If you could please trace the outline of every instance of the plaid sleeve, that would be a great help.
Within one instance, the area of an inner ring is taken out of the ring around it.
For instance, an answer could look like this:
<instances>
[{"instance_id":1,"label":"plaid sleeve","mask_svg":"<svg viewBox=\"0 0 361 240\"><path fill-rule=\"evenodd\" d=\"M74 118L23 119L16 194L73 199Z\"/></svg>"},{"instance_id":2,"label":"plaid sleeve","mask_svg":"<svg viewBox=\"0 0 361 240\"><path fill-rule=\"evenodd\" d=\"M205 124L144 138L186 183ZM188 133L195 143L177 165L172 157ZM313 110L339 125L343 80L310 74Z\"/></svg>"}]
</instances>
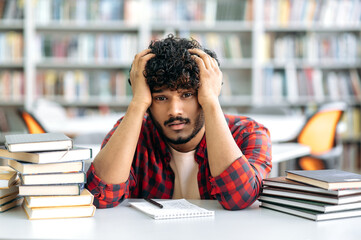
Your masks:
<instances>
[{"instance_id":1,"label":"plaid sleeve","mask_svg":"<svg viewBox=\"0 0 361 240\"><path fill-rule=\"evenodd\" d=\"M127 182L119 184L107 184L103 181L95 174L95 169L92 163L87 173L87 182L85 187L94 195L94 205L98 208L108 208L117 206L118 204L126 198L126 193L130 192L129 191L129 179ZM103 140L101 147L102 149L109 140L120 123L122 119L119 119Z\"/></svg>"},{"instance_id":2,"label":"plaid sleeve","mask_svg":"<svg viewBox=\"0 0 361 240\"><path fill-rule=\"evenodd\" d=\"M215 196L224 208L230 210L234 210L243 209L251 205L258 197L261 187L261 182L263 178L267 177L271 170L271 143L268 130L261 125L252 126L250 128L244 129L239 129L233 133L235 140L240 147L244 155L237 159L223 172L218 176L210 179L212 186L213 186L211 194Z\"/></svg>"},{"instance_id":3,"label":"plaid sleeve","mask_svg":"<svg viewBox=\"0 0 361 240\"><path fill-rule=\"evenodd\" d=\"M94 205L98 208L108 208L117 206L120 202L124 200L128 191L129 193L129 180L124 183L118 184L107 184L103 181L95 174L95 170L93 164L92 164L89 169L87 173L87 182L85 187L94 195Z\"/></svg>"}]
</instances>

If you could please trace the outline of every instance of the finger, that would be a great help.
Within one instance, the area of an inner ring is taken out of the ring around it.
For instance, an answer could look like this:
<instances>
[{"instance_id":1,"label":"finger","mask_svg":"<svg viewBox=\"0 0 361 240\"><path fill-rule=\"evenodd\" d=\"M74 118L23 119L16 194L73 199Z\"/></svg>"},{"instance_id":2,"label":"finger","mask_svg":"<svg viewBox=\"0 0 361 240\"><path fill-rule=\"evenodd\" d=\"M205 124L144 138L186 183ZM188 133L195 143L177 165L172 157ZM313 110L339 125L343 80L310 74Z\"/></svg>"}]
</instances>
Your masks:
<instances>
[{"instance_id":1,"label":"finger","mask_svg":"<svg viewBox=\"0 0 361 240\"><path fill-rule=\"evenodd\" d=\"M211 66L214 68L218 68L218 64L216 59L212 58L211 59Z\"/></svg>"},{"instance_id":2,"label":"finger","mask_svg":"<svg viewBox=\"0 0 361 240\"><path fill-rule=\"evenodd\" d=\"M145 49L141 51L136 54L134 58L133 63L135 63L137 65L139 61L142 57L147 56L149 53L150 55L151 49Z\"/></svg>"},{"instance_id":3,"label":"finger","mask_svg":"<svg viewBox=\"0 0 361 240\"><path fill-rule=\"evenodd\" d=\"M205 69L206 67L204 62L200 57L196 55L192 55L191 57L195 60L197 64L200 69Z\"/></svg>"},{"instance_id":4,"label":"finger","mask_svg":"<svg viewBox=\"0 0 361 240\"><path fill-rule=\"evenodd\" d=\"M211 60L212 58L206 53L202 50L200 49L189 49L189 52L195 54L196 54L203 60L205 65L207 69L210 69L212 65Z\"/></svg>"},{"instance_id":5,"label":"finger","mask_svg":"<svg viewBox=\"0 0 361 240\"><path fill-rule=\"evenodd\" d=\"M151 52L151 49L147 48L149 49L145 49L139 52L135 55L135 58L139 58L144 56Z\"/></svg>"},{"instance_id":6,"label":"finger","mask_svg":"<svg viewBox=\"0 0 361 240\"><path fill-rule=\"evenodd\" d=\"M156 56L154 53L149 53L141 57L140 62L141 60L143 66L144 65L148 62L148 60Z\"/></svg>"},{"instance_id":7,"label":"finger","mask_svg":"<svg viewBox=\"0 0 361 240\"><path fill-rule=\"evenodd\" d=\"M134 61L133 61L131 69L134 70L141 68L144 68L149 59L153 58L155 55L154 53L150 53L150 50L146 49L138 53L135 57Z\"/></svg>"}]
</instances>

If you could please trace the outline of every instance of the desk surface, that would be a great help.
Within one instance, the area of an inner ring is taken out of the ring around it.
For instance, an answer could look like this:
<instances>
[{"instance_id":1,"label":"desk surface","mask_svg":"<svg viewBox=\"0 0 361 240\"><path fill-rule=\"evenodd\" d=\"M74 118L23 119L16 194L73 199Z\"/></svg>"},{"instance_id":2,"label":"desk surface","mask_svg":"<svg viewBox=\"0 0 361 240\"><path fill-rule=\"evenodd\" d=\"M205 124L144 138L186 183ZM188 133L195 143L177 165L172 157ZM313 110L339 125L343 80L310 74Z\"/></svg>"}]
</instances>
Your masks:
<instances>
[{"instance_id":1,"label":"desk surface","mask_svg":"<svg viewBox=\"0 0 361 240\"><path fill-rule=\"evenodd\" d=\"M294 139L298 135L306 121L306 116L292 115L288 116L276 115L249 114L248 114L246 115L267 127L270 133L272 142L283 142L288 141Z\"/></svg>"},{"instance_id":2,"label":"desk surface","mask_svg":"<svg viewBox=\"0 0 361 240\"><path fill-rule=\"evenodd\" d=\"M317 222L259 207L258 201L250 207L240 211L228 211L223 209L216 200L190 200L196 204L209 210L215 210L215 217L165 220L155 220L130 207L126 201L114 208L106 209L97 209L94 217L90 218L39 220L28 220L20 207L0 214L0 224L1 228L0 239L118 239L140 239L144 240L153 239L161 240L178 239L253 239L265 239L269 240L278 239L342 239L353 240L360 239L361 233L361 217Z\"/></svg>"},{"instance_id":3,"label":"desk surface","mask_svg":"<svg viewBox=\"0 0 361 240\"><path fill-rule=\"evenodd\" d=\"M273 163L277 163L293 159L307 155L311 153L311 148L308 146L303 145L296 143L275 143L277 144L272 144L272 161Z\"/></svg>"}]
</instances>

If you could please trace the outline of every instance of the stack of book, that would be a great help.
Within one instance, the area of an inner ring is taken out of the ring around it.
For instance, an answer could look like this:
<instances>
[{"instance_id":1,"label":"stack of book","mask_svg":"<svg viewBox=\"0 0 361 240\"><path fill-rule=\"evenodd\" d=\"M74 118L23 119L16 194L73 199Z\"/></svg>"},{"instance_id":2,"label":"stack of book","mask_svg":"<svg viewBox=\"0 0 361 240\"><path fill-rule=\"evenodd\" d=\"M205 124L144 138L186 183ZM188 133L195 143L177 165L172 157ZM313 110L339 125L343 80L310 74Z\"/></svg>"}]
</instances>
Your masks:
<instances>
[{"instance_id":1,"label":"stack of book","mask_svg":"<svg viewBox=\"0 0 361 240\"><path fill-rule=\"evenodd\" d=\"M3 212L19 205L22 203L22 198L18 196L18 181L17 172L7 166L0 166L0 212Z\"/></svg>"},{"instance_id":2,"label":"stack of book","mask_svg":"<svg viewBox=\"0 0 361 240\"><path fill-rule=\"evenodd\" d=\"M331 169L330 170L298 171L287 171L286 177L279 177L263 179L263 190L259 199L261 206L267 208L317 221L343 218L361 216L361 175L353 173Z\"/></svg>"},{"instance_id":3,"label":"stack of book","mask_svg":"<svg viewBox=\"0 0 361 240\"><path fill-rule=\"evenodd\" d=\"M95 209L93 202L93 196L83 187L86 180L86 174L84 170L85 160L91 159L91 149L85 148L74 147L71 139L65 135L60 133L44 133L42 134L25 134L9 135L5 136L5 146L0 147L0 157L7 158L9 166L18 172L20 183L18 188L19 196L24 196L24 200L23 207L29 219L63 218L78 217L88 217L94 215Z\"/></svg>"}]
</instances>

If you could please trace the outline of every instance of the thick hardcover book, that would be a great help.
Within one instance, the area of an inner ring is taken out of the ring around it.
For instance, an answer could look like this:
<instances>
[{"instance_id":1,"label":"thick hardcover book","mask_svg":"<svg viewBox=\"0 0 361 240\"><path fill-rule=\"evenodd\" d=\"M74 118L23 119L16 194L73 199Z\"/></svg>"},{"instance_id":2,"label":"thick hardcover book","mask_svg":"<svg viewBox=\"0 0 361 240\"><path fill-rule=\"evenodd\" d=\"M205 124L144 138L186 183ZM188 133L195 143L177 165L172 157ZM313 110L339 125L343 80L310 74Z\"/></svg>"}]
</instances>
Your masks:
<instances>
[{"instance_id":1,"label":"thick hardcover book","mask_svg":"<svg viewBox=\"0 0 361 240\"><path fill-rule=\"evenodd\" d=\"M8 203L9 202L13 200L18 197L18 194L16 193L14 193L5 197L0 198L0 206L1 206Z\"/></svg>"},{"instance_id":2,"label":"thick hardcover book","mask_svg":"<svg viewBox=\"0 0 361 240\"><path fill-rule=\"evenodd\" d=\"M361 194L361 188L357 189L344 189L328 190L321 188L313 186L299 182L287 179L284 177L276 177L272 178L267 178L263 180L263 186L276 187L284 188L293 190L297 190L309 192L339 196L343 196L357 194Z\"/></svg>"},{"instance_id":3,"label":"thick hardcover book","mask_svg":"<svg viewBox=\"0 0 361 240\"><path fill-rule=\"evenodd\" d=\"M318 221L336 219L344 218L361 216L361 209L356 209L352 210L342 211L330 213L323 213L315 211L299 208L282 205L271 203L265 202L261 202L261 207L263 207L282 212L302 217L316 221Z\"/></svg>"},{"instance_id":4,"label":"thick hardcover book","mask_svg":"<svg viewBox=\"0 0 361 240\"><path fill-rule=\"evenodd\" d=\"M349 172L333 169L328 170L299 170L287 171L286 178L292 180L297 181L319 187L321 188L330 190L348 188L361 188L361 175Z\"/></svg>"},{"instance_id":5,"label":"thick hardcover book","mask_svg":"<svg viewBox=\"0 0 361 240\"><path fill-rule=\"evenodd\" d=\"M3 212L18 206L22 204L23 200L24 199L19 197L17 198L16 198L10 201L5 204L0 206L0 212Z\"/></svg>"},{"instance_id":6,"label":"thick hardcover book","mask_svg":"<svg viewBox=\"0 0 361 240\"><path fill-rule=\"evenodd\" d=\"M50 219L67 218L71 218L90 217L94 215L96 209L94 205L71 206L55 207L36 207L30 208L27 204L24 200L23 207L27 216L29 220L36 219Z\"/></svg>"},{"instance_id":7,"label":"thick hardcover book","mask_svg":"<svg viewBox=\"0 0 361 240\"><path fill-rule=\"evenodd\" d=\"M19 195L22 196L49 196L70 195L79 195L84 188L84 184L60 184L58 185L21 185L17 188L19 188Z\"/></svg>"},{"instance_id":8,"label":"thick hardcover book","mask_svg":"<svg viewBox=\"0 0 361 240\"><path fill-rule=\"evenodd\" d=\"M344 196L341 197L323 194L319 194L315 193L301 191L285 189L281 188L265 187L267 188L263 188L262 193L264 195L268 195L286 197L301 199L314 201L332 204L341 204L352 203L361 201L361 194L352 195Z\"/></svg>"},{"instance_id":9,"label":"thick hardcover book","mask_svg":"<svg viewBox=\"0 0 361 240\"><path fill-rule=\"evenodd\" d=\"M168 219L178 218L201 217L205 217L214 216L214 212L200 207L191 203L184 199L180 199L178 200L156 200L159 204L163 205L163 208L160 208L146 201L138 202L130 202L130 205L151 217L157 220Z\"/></svg>"},{"instance_id":10,"label":"thick hardcover book","mask_svg":"<svg viewBox=\"0 0 361 240\"><path fill-rule=\"evenodd\" d=\"M16 193L16 195L19 191L19 186L14 184L14 185L11 186L7 188L0 188L0 198L2 198Z\"/></svg>"},{"instance_id":11,"label":"thick hardcover book","mask_svg":"<svg viewBox=\"0 0 361 240\"><path fill-rule=\"evenodd\" d=\"M25 162L18 161L11 159L8 160L8 165L18 172L22 174L30 174L51 173L71 172L75 172L84 171L84 165L85 165L84 161L63 162L57 163L52 163L36 164Z\"/></svg>"},{"instance_id":12,"label":"thick hardcover book","mask_svg":"<svg viewBox=\"0 0 361 240\"><path fill-rule=\"evenodd\" d=\"M46 151L59 150L63 150L72 149L73 145L72 139L68 137L62 133L43 133L39 134L23 134L5 135L5 145L10 152L29 152Z\"/></svg>"},{"instance_id":13,"label":"thick hardcover book","mask_svg":"<svg viewBox=\"0 0 361 240\"><path fill-rule=\"evenodd\" d=\"M93 195L86 189L84 189L81 193L80 195L68 196L27 196L26 195L25 200L27 204L30 208L37 207L49 207L70 206L89 205L93 204Z\"/></svg>"},{"instance_id":14,"label":"thick hardcover book","mask_svg":"<svg viewBox=\"0 0 361 240\"><path fill-rule=\"evenodd\" d=\"M20 174L20 178L22 186L23 185L39 185L58 184L62 184L81 183L85 183L86 181L86 173L84 172L71 172L69 173L62 173L40 174Z\"/></svg>"},{"instance_id":15,"label":"thick hardcover book","mask_svg":"<svg viewBox=\"0 0 361 240\"><path fill-rule=\"evenodd\" d=\"M90 159L92 156L92 150L89 148L85 148L75 147L71 149L67 150L52 151L32 152L11 152L6 149L5 146L0 146L0 157L26 162L35 163L47 163L64 162L82 160Z\"/></svg>"},{"instance_id":16,"label":"thick hardcover book","mask_svg":"<svg viewBox=\"0 0 361 240\"><path fill-rule=\"evenodd\" d=\"M283 197L267 195L261 195L258 200L262 202L266 202L271 203L284 205L294 207L302 208L320 212L325 213L342 211L349 210L357 209L361 209L361 202L357 202L353 203L337 205L325 203L306 200L300 199Z\"/></svg>"}]
</instances>

